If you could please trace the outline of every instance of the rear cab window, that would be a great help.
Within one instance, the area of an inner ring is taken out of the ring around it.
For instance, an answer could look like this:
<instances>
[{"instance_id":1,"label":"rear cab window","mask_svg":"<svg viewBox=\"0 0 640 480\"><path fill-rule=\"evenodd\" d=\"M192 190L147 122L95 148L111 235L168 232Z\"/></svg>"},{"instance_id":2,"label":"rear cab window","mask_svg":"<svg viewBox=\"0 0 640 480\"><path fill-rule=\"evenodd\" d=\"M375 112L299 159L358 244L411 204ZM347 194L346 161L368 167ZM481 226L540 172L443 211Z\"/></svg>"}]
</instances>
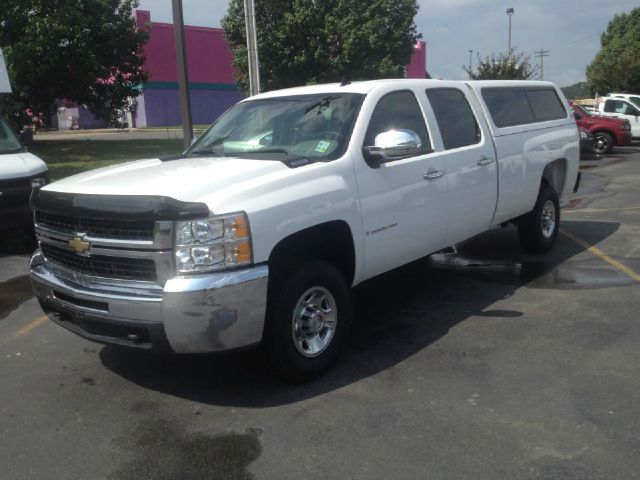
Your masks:
<instances>
[{"instance_id":1,"label":"rear cab window","mask_svg":"<svg viewBox=\"0 0 640 480\"><path fill-rule=\"evenodd\" d=\"M518 86L514 87L485 87L481 89L481 94L495 125L501 128L562 119L567 118L567 112L556 92L552 87L531 87Z\"/></svg>"}]
</instances>

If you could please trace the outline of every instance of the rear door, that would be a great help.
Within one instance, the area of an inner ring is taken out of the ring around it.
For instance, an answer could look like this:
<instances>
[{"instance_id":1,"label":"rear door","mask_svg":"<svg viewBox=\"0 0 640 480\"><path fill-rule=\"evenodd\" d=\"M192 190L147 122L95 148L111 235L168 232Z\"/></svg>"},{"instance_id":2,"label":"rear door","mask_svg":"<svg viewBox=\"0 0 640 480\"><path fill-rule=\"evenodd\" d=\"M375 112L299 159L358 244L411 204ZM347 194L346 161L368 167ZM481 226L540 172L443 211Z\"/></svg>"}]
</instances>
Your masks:
<instances>
[{"instance_id":1,"label":"rear door","mask_svg":"<svg viewBox=\"0 0 640 480\"><path fill-rule=\"evenodd\" d=\"M458 242L484 231L490 227L494 214L498 195L497 168L494 146L487 126L482 117L473 111L470 101L474 100L466 90L453 86L428 88L425 93L438 126L439 138L434 139L438 156L443 160L445 165L449 204L449 221L448 236L450 244Z\"/></svg>"},{"instance_id":2,"label":"rear door","mask_svg":"<svg viewBox=\"0 0 640 480\"><path fill-rule=\"evenodd\" d=\"M622 99L606 99L604 103L603 112L604 115L614 117L626 119L628 120L631 126L632 137L640 137L640 111L629 101Z\"/></svg>"}]
</instances>

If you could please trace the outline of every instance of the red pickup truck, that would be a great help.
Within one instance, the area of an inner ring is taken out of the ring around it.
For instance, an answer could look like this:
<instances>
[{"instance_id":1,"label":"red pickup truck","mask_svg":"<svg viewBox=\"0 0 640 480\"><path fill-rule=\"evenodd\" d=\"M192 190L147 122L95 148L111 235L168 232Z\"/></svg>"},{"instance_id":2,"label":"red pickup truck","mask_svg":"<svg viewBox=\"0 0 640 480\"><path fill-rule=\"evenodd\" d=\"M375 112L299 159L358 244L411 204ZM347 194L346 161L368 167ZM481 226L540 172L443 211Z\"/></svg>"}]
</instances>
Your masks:
<instances>
[{"instance_id":1,"label":"red pickup truck","mask_svg":"<svg viewBox=\"0 0 640 480\"><path fill-rule=\"evenodd\" d=\"M609 153L614 146L622 146L627 145L632 141L631 127L628 120L594 115L588 112L578 104L572 101L569 101L571 107L578 126L587 130L593 135L594 139L593 147L594 153L599 154Z\"/></svg>"}]
</instances>

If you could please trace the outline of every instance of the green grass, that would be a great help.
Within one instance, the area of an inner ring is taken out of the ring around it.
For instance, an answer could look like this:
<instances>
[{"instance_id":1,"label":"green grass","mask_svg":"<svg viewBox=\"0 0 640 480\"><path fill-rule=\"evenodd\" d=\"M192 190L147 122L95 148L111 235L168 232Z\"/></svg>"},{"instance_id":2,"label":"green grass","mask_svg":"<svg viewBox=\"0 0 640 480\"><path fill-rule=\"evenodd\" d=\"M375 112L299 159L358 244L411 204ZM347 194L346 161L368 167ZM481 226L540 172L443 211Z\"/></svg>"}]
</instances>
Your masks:
<instances>
[{"instance_id":1,"label":"green grass","mask_svg":"<svg viewBox=\"0 0 640 480\"><path fill-rule=\"evenodd\" d=\"M152 140L102 140L36 141L29 147L29 151L36 155L47 163L51 180L57 180L84 171L137 159L148 158L156 158L160 156L176 154L184 150L182 139L154 139Z\"/></svg>"}]
</instances>

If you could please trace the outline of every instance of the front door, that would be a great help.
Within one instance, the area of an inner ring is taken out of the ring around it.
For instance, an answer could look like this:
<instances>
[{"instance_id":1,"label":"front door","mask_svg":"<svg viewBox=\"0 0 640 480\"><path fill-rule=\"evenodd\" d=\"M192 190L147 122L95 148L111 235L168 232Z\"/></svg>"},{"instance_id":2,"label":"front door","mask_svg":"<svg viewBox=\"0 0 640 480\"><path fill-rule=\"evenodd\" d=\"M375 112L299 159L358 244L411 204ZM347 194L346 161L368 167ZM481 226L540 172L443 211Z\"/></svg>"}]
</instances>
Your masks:
<instances>
[{"instance_id":1,"label":"front door","mask_svg":"<svg viewBox=\"0 0 640 480\"><path fill-rule=\"evenodd\" d=\"M421 149L415 156L387 162L380 165L368 165L363 158L357 164L357 177L365 238L365 278L369 278L429 254L446 246L448 213L444 164L442 158L433 155L423 113L412 89L388 92L379 99L371 115L363 146L373 146L377 135L392 129L405 129L414 131L421 138Z\"/></svg>"}]
</instances>

